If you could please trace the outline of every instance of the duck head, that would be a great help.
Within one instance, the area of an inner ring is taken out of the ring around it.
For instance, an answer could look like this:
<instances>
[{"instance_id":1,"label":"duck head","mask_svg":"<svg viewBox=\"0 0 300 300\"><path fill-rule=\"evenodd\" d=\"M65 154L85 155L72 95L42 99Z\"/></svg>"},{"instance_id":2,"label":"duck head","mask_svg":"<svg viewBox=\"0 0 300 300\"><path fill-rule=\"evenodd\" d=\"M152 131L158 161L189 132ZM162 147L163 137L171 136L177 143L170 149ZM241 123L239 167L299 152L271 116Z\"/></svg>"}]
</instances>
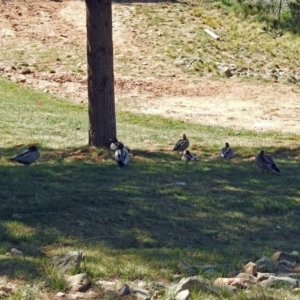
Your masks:
<instances>
[{"instance_id":1,"label":"duck head","mask_svg":"<svg viewBox=\"0 0 300 300\"><path fill-rule=\"evenodd\" d=\"M36 151L39 149L34 145L32 146L31 146L27 149L30 151Z\"/></svg>"}]
</instances>

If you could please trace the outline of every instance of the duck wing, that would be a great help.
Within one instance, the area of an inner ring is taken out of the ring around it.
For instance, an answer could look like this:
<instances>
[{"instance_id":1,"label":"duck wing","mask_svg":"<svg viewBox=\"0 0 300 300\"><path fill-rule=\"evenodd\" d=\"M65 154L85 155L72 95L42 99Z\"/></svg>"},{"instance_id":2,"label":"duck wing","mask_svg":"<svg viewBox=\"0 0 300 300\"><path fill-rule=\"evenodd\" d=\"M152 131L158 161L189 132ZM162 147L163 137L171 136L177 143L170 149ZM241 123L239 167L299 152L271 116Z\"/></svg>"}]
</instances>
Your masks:
<instances>
[{"instance_id":1,"label":"duck wing","mask_svg":"<svg viewBox=\"0 0 300 300\"><path fill-rule=\"evenodd\" d=\"M223 148L222 149L220 155L222 158L229 159L233 158L234 154L234 151L229 147L230 148L226 147L225 147Z\"/></svg>"},{"instance_id":2,"label":"duck wing","mask_svg":"<svg viewBox=\"0 0 300 300\"><path fill-rule=\"evenodd\" d=\"M264 155L263 160L264 158L264 162L268 165L270 170L275 170L276 172L280 172L280 170L273 159L273 158L267 155Z\"/></svg>"},{"instance_id":3,"label":"duck wing","mask_svg":"<svg viewBox=\"0 0 300 300\"><path fill-rule=\"evenodd\" d=\"M115 152L115 158L119 165L121 167L125 165L129 162L129 154L127 149L125 148L120 148L122 149L117 149Z\"/></svg>"},{"instance_id":4,"label":"duck wing","mask_svg":"<svg viewBox=\"0 0 300 300\"><path fill-rule=\"evenodd\" d=\"M180 151L186 150L189 146L189 141L186 139L181 139L177 141L173 149L173 151L179 150Z\"/></svg>"},{"instance_id":5,"label":"duck wing","mask_svg":"<svg viewBox=\"0 0 300 300\"><path fill-rule=\"evenodd\" d=\"M36 151L25 150L10 160L16 161L23 164L28 164L28 165L34 162L39 158L40 154L38 150Z\"/></svg>"},{"instance_id":6,"label":"duck wing","mask_svg":"<svg viewBox=\"0 0 300 300\"><path fill-rule=\"evenodd\" d=\"M181 158L183 161L194 161L198 160L197 156L193 154L183 154Z\"/></svg>"}]
</instances>

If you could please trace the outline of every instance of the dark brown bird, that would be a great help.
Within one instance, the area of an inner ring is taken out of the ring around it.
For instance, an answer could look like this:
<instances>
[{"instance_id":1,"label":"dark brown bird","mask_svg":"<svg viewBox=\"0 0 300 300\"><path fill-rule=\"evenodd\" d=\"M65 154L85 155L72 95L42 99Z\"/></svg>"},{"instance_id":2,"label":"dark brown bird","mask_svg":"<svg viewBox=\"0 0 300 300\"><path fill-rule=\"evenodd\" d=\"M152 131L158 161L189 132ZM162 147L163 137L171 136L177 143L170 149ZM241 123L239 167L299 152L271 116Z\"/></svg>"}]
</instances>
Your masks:
<instances>
[{"instance_id":1,"label":"dark brown bird","mask_svg":"<svg viewBox=\"0 0 300 300\"><path fill-rule=\"evenodd\" d=\"M226 146L222 148L220 154L221 157L226 159L230 159L234 157L234 152L232 148L231 149L228 142L226 142L225 145Z\"/></svg>"},{"instance_id":2,"label":"dark brown bird","mask_svg":"<svg viewBox=\"0 0 300 300\"><path fill-rule=\"evenodd\" d=\"M198 158L195 154L191 154L189 150L188 150L184 151L184 152L181 158L184 161L197 161L198 159Z\"/></svg>"},{"instance_id":3,"label":"dark brown bird","mask_svg":"<svg viewBox=\"0 0 300 300\"><path fill-rule=\"evenodd\" d=\"M272 171L280 172L280 170L271 156L265 154L264 151L265 150L261 150L259 154L257 154L255 159L256 163L260 168L265 170Z\"/></svg>"},{"instance_id":4,"label":"dark brown bird","mask_svg":"<svg viewBox=\"0 0 300 300\"><path fill-rule=\"evenodd\" d=\"M172 151L182 151L182 155L183 153L183 151L187 149L189 146L189 141L186 136L186 134L183 134L183 138L177 141Z\"/></svg>"}]
</instances>

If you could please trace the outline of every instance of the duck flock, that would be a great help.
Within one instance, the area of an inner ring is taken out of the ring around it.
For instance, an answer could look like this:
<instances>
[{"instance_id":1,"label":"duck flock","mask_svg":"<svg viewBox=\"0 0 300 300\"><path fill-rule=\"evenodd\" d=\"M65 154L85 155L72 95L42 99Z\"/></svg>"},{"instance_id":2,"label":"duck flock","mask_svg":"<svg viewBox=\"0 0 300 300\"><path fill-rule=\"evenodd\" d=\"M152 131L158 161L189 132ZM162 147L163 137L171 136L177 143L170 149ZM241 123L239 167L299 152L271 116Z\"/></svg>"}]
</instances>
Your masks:
<instances>
[{"instance_id":1,"label":"duck flock","mask_svg":"<svg viewBox=\"0 0 300 300\"><path fill-rule=\"evenodd\" d=\"M120 167L127 165L130 159L130 149L125 145L121 142L114 138L110 140L110 149L114 151L114 157L116 161ZM36 146L30 146L28 149L23 151L10 160L12 160L28 166L38 160L40 156L40 152ZM183 134L183 137L176 142L174 146L173 151L177 151L182 152L181 160L185 161L197 161L198 159L195 154L191 154L188 148L190 143L185 134ZM264 170L280 172L280 170L276 164L273 158L269 155L265 154L264 150L262 150L256 155L255 160L257 166ZM224 147L220 150L220 157L229 160L234 157L234 151L230 146L228 142L226 142Z\"/></svg>"}]
</instances>

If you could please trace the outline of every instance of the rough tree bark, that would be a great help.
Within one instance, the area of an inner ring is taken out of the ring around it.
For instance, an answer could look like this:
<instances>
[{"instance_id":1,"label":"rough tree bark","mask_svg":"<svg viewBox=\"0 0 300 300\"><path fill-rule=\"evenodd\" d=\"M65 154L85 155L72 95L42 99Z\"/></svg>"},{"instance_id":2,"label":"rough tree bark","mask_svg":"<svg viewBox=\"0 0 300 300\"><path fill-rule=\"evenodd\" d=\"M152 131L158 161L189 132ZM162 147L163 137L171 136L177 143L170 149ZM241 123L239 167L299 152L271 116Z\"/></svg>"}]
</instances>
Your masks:
<instances>
[{"instance_id":1,"label":"rough tree bark","mask_svg":"<svg viewBox=\"0 0 300 300\"><path fill-rule=\"evenodd\" d=\"M89 106L88 110L89 114L89 145L94 146L106 147L109 146L109 139L116 137L116 124L114 86L113 55L112 24L112 7L111 0L86 0L87 40L87 53L88 75L88 100Z\"/></svg>"}]
</instances>

